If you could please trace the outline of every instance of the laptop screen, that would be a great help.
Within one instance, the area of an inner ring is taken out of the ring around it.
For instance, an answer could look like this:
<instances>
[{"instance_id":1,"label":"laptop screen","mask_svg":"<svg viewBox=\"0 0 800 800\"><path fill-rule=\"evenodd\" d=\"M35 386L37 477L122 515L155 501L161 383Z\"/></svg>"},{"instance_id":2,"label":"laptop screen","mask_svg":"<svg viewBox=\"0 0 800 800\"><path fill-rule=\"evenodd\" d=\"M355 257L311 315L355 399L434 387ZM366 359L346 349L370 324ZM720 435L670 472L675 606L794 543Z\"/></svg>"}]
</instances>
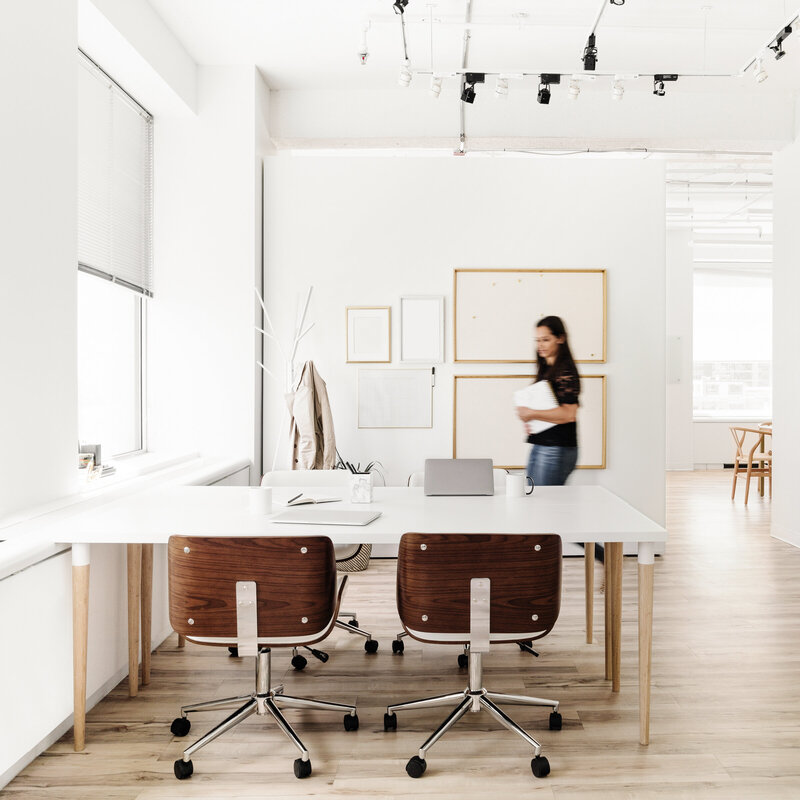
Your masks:
<instances>
[{"instance_id":1,"label":"laptop screen","mask_svg":"<svg viewBox=\"0 0 800 800\"><path fill-rule=\"evenodd\" d=\"M440 495L494 495L493 459L426 459L425 464L424 489L425 495L433 496Z\"/></svg>"}]
</instances>

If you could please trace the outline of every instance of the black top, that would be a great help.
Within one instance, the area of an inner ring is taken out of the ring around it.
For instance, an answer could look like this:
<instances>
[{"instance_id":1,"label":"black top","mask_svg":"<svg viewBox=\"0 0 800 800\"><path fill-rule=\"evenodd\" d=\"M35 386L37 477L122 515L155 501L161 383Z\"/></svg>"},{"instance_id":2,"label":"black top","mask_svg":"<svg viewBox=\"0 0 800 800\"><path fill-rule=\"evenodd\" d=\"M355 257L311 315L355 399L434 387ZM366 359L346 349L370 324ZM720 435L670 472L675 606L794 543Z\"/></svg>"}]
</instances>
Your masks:
<instances>
[{"instance_id":1,"label":"black top","mask_svg":"<svg viewBox=\"0 0 800 800\"><path fill-rule=\"evenodd\" d=\"M555 425L539 433L529 435L527 441L532 444L548 446L577 447L577 429L576 422ZM556 399L559 405L573 405L579 403L580 381L576 367L574 365L567 368L551 382ZM544 380L548 379L546 374Z\"/></svg>"}]
</instances>

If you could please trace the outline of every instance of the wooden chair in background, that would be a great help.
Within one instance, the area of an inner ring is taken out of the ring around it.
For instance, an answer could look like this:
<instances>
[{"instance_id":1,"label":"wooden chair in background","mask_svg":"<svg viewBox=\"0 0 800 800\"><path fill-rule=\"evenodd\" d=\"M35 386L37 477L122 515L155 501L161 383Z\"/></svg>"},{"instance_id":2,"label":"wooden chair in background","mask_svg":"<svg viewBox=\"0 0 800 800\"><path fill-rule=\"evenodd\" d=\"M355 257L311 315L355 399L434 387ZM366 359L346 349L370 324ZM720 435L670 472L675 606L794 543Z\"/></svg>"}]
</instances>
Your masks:
<instances>
[{"instance_id":1,"label":"wooden chair in background","mask_svg":"<svg viewBox=\"0 0 800 800\"><path fill-rule=\"evenodd\" d=\"M751 477L757 477L761 482L765 477L769 479L769 496L772 497L772 450L766 446L767 437L772 438L771 423L762 423L756 428L737 426L730 426L730 430L735 442L734 470L732 492L731 498L734 500L738 478L742 475L746 475L745 504L748 503ZM752 435L748 442L748 433Z\"/></svg>"}]
</instances>

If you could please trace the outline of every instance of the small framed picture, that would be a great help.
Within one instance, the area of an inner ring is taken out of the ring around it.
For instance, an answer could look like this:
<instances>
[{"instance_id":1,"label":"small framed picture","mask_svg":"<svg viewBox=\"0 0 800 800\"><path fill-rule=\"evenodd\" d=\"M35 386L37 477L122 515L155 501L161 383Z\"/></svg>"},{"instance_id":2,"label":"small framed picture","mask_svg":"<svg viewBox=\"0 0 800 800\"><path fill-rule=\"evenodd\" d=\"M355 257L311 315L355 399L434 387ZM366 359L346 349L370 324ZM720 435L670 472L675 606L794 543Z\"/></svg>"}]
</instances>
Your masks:
<instances>
[{"instance_id":1,"label":"small framed picture","mask_svg":"<svg viewBox=\"0 0 800 800\"><path fill-rule=\"evenodd\" d=\"M400 298L401 328L400 361L407 362L441 363L444 359L444 296L404 296Z\"/></svg>"},{"instance_id":2,"label":"small framed picture","mask_svg":"<svg viewBox=\"0 0 800 800\"><path fill-rule=\"evenodd\" d=\"M346 310L347 350L347 363L391 363L391 307L380 307L348 306Z\"/></svg>"}]
</instances>

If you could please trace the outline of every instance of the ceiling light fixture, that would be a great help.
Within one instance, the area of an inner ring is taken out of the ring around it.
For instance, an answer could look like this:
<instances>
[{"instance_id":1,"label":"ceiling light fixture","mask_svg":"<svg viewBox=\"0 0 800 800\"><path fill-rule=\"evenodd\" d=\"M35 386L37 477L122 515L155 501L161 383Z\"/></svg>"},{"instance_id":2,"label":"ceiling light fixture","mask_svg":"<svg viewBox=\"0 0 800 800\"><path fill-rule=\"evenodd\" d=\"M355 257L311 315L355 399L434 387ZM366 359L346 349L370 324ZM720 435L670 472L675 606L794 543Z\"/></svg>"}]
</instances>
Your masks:
<instances>
[{"instance_id":1,"label":"ceiling light fixture","mask_svg":"<svg viewBox=\"0 0 800 800\"><path fill-rule=\"evenodd\" d=\"M763 65L763 56L756 59L754 76L756 83L761 83L768 78L768 74Z\"/></svg>"},{"instance_id":2,"label":"ceiling light fixture","mask_svg":"<svg viewBox=\"0 0 800 800\"><path fill-rule=\"evenodd\" d=\"M660 97L665 96L665 82L674 82L678 80L678 74L656 74L653 76L654 82L653 94Z\"/></svg>"},{"instance_id":3,"label":"ceiling light fixture","mask_svg":"<svg viewBox=\"0 0 800 800\"><path fill-rule=\"evenodd\" d=\"M579 97L581 90L579 82L575 77L569 80L568 92L570 99L575 100Z\"/></svg>"},{"instance_id":4,"label":"ceiling light fixture","mask_svg":"<svg viewBox=\"0 0 800 800\"><path fill-rule=\"evenodd\" d=\"M461 98L462 102L473 104L476 95L475 90L475 84L485 82L485 73L472 73L468 72L464 76L465 85L462 91Z\"/></svg>"},{"instance_id":5,"label":"ceiling light fixture","mask_svg":"<svg viewBox=\"0 0 800 800\"><path fill-rule=\"evenodd\" d=\"M440 95L442 87L442 77L438 76L432 76L430 85L429 90L429 94L434 98L438 98Z\"/></svg>"},{"instance_id":6,"label":"ceiling light fixture","mask_svg":"<svg viewBox=\"0 0 800 800\"><path fill-rule=\"evenodd\" d=\"M594 33L589 35L582 58L585 71L595 71L596 67L598 51L596 45L596 38Z\"/></svg>"},{"instance_id":7,"label":"ceiling light fixture","mask_svg":"<svg viewBox=\"0 0 800 800\"><path fill-rule=\"evenodd\" d=\"M541 104L549 104L551 96L550 84L560 84L561 80L561 74L556 74L544 73L540 75L540 84L537 96L537 102Z\"/></svg>"},{"instance_id":8,"label":"ceiling light fixture","mask_svg":"<svg viewBox=\"0 0 800 800\"><path fill-rule=\"evenodd\" d=\"M612 98L617 101L622 100L624 95L625 89L623 81L619 78L615 77L612 86Z\"/></svg>"},{"instance_id":9,"label":"ceiling light fixture","mask_svg":"<svg viewBox=\"0 0 800 800\"><path fill-rule=\"evenodd\" d=\"M774 53L775 60L779 60L785 56L785 51L783 48L783 42L792 32L792 27L788 24L775 38L772 44L769 45L769 49Z\"/></svg>"},{"instance_id":10,"label":"ceiling light fixture","mask_svg":"<svg viewBox=\"0 0 800 800\"><path fill-rule=\"evenodd\" d=\"M507 99L509 90L509 85L508 78L499 75L496 80L495 91L495 98L500 99Z\"/></svg>"},{"instance_id":11,"label":"ceiling light fixture","mask_svg":"<svg viewBox=\"0 0 800 800\"><path fill-rule=\"evenodd\" d=\"M402 64L398 79L398 84L402 87L407 88L410 84L413 76L409 66L410 62L406 59Z\"/></svg>"},{"instance_id":12,"label":"ceiling light fixture","mask_svg":"<svg viewBox=\"0 0 800 800\"><path fill-rule=\"evenodd\" d=\"M408 0L394 0L393 5L394 13L402 15L404 12L405 8L408 4Z\"/></svg>"},{"instance_id":13,"label":"ceiling light fixture","mask_svg":"<svg viewBox=\"0 0 800 800\"><path fill-rule=\"evenodd\" d=\"M367 43L367 36L370 26L370 22L368 21L361 26L361 43L358 55L359 59L361 65L366 65L367 60L369 55Z\"/></svg>"}]
</instances>

